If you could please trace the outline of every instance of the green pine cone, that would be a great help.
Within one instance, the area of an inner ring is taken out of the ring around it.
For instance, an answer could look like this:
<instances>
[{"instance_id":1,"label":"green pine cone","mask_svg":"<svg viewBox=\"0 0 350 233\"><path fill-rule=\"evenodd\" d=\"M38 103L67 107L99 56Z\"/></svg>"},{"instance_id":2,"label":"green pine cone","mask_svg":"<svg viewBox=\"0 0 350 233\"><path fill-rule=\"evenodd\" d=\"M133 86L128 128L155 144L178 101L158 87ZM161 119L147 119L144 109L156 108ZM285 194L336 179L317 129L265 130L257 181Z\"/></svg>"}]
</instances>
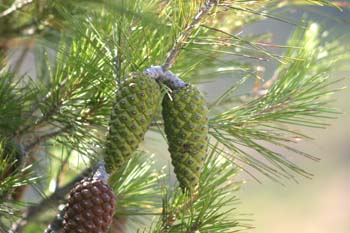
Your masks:
<instances>
[{"instance_id":1,"label":"green pine cone","mask_svg":"<svg viewBox=\"0 0 350 233\"><path fill-rule=\"evenodd\" d=\"M106 170L110 173L119 168L129 160L132 154L137 148L139 144L143 139L145 134L149 127L153 116L158 107L160 100L161 93L158 83L148 76L134 74L123 82L116 93L116 99L113 108L110 121L109 130L106 141L105 156Z\"/></svg>"},{"instance_id":2,"label":"green pine cone","mask_svg":"<svg viewBox=\"0 0 350 233\"><path fill-rule=\"evenodd\" d=\"M163 108L162 112L164 121L165 132L168 140L169 148L175 173L182 189L187 189L191 191L195 190L198 184L201 171L203 167L207 149L208 133L208 109L205 101L201 93L195 86L188 84L183 88L174 90L170 93L171 99L167 94L162 101Z\"/></svg>"}]
</instances>

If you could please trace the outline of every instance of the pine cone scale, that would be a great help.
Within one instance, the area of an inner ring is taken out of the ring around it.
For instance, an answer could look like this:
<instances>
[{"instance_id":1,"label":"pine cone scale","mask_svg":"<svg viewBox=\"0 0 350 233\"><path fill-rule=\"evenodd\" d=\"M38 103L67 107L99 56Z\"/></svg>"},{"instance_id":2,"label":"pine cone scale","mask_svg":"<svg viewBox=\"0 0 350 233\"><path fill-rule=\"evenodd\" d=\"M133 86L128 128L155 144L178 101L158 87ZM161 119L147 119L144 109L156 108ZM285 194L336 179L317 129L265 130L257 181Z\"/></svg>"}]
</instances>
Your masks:
<instances>
[{"instance_id":1,"label":"pine cone scale","mask_svg":"<svg viewBox=\"0 0 350 233\"><path fill-rule=\"evenodd\" d=\"M158 83L149 77L141 75L134 75L120 84L120 87L116 94L116 99L111 116L109 131L106 144L105 157L107 172L112 172L127 162L142 140L151 123L152 117L159 102L160 98L160 91Z\"/></svg>"},{"instance_id":2,"label":"pine cone scale","mask_svg":"<svg viewBox=\"0 0 350 233\"><path fill-rule=\"evenodd\" d=\"M75 185L70 194L64 217L64 228L66 233L74 232L89 233L106 233L112 221L112 218L114 214L115 204L116 200L111 188L100 180L95 180L91 178L85 178L84 180Z\"/></svg>"},{"instance_id":3,"label":"pine cone scale","mask_svg":"<svg viewBox=\"0 0 350 233\"><path fill-rule=\"evenodd\" d=\"M207 145L208 123L208 110L204 99L198 89L191 85L188 85L181 89L177 89L170 93L171 96L165 96L162 104L163 108L164 129L168 140L169 148L168 148L171 155L174 170L181 187L184 189L194 190L198 183L201 170L202 169L206 153Z\"/></svg>"}]
</instances>

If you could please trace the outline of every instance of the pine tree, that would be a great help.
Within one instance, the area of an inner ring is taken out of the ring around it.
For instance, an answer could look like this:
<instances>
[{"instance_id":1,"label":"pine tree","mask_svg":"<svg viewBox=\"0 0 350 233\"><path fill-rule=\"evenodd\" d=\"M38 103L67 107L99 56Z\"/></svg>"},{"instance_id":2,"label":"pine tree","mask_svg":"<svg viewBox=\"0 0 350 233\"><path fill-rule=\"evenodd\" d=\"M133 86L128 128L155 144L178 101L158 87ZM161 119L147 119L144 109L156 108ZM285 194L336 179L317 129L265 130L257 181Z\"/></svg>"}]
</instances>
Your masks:
<instances>
[{"instance_id":1,"label":"pine tree","mask_svg":"<svg viewBox=\"0 0 350 233\"><path fill-rule=\"evenodd\" d=\"M236 192L243 183L238 174L247 173L258 181L265 177L280 183L313 176L292 160L295 155L318 161L315 156L299 150L297 143L300 139L308 139L306 128L324 128L338 112L329 105L336 81L329 79L329 72L340 62L349 57L338 40L320 41L322 31L318 23L309 21L306 17L300 22L293 22L280 16L279 12L289 5L314 5L341 8L335 3L325 0L300 1L268 0L256 1L202 0L191 1L173 0L106 0L92 1L4 0L0 5L0 232L62 232L76 212L69 210L77 203L95 204L93 215L98 215L99 195L109 192L104 204L112 201L113 205L105 207L104 211L113 209L114 214L109 232L236 232L249 229L253 226L240 214ZM264 34L244 35L240 33L247 25L267 18L294 25L296 29L285 46L269 43L272 35ZM160 154L147 150L147 144L152 144L151 133L163 144L168 144L173 161L163 167ZM213 100L208 98L203 88L206 84L215 85L222 76L230 78L230 87ZM20 72L24 62L32 60L36 74L24 74ZM264 64L276 64L276 70L271 77L264 77ZM78 208L77 221L92 227L85 218L84 208ZM181 93L184 87L191 87L194 91ZM16 60L12 53L20 49L20 54ZM144 147L137 145L145 137ZM283 54L277 53L271 48L282 50ZM129 80L134 75L138 81ZM178 180L175 182L174 167Z\"/></svg>"}]
</instances>

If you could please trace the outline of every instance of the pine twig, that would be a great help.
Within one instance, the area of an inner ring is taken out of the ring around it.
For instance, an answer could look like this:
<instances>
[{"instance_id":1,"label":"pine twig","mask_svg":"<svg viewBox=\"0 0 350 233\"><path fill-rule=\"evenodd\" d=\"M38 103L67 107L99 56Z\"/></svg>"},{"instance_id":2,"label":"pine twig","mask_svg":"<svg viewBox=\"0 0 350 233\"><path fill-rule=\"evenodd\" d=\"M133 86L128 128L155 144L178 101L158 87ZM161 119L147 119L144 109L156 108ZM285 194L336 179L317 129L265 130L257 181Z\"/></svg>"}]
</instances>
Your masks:
<instances>
[{"instance_id":1,"label":"pine twig","mask_svg":"<svg viewBox=\"0 0 350 233\"><path fill-rule=\"evenodd\" d=\"M164 83L168 86L173 89L182 88L187 84L184 81L169 70L175 62L175 61L179 54L181 50L187 43L188 38L189 38L194 30L198 27L200 22L205 16L209 15L211 8L218 4L220 0L209 0L198 12L196 16L195 16L190 24L186 27L184 29L180 34L176 40L172 48L167 55L164 62L162 66L153 66L145 70L144 74L145 74Z\"/></svg>"},{"instance_id":2,"label":"pine twig","mask_svg":"<svg viewBox=\"0 0 350 233\"><path fill-rule=\"evenodd\" d=\"M15 132L14 133L13 137L24 134L25 133L34 128L38 128L47 121L49 117L50 117L59 110L62 100L59 105L52 106L51 108L45 115L38 119L36 121L34 124L30 122L27 124L29 122L24 123L25 127L19 129ZM54 92L50 91L37 103L33 104L32 108L30 112L27 116L28 121L40 110L40 104L47 102L52 96ZM62 80L56 90L58 91L62 90L66 86L68 79L69 78L65 78L63 81Z\"/></svg>"},{"instance_id":3,"label":"pine twig","mask_svg":"<svg viewBox=\"0 0 350 233\"><path fill-rule=\"evenodd\" d=\"M13 224L11 228L10 233L15 233L22 232L25 226L33 219L34 219L40 214L45 212L53 206L57 206L57 204L60 200L64 198L67 193L72 189L75 184L81 180L87 175L91 172L92 168L89 168L85 170L80 174L73 180L62 187L57 189L52 195L47 198L42 200L39 204L28 207L24 212L21 219L20 219L15 223Z\"/></svg>"},{"instance_id":4,"label":"pine twig","mask_svg":"<svg viewBox=\"0 0 350 233\"><path fill-rule=\"evenodd\" d=\"M197 15L193 18L192 22L182 31L176 40L172 48L168 54L161 68L165 71L169 70L174 63L179 54L181 49L185 46L187 40L191 35L193 31L193 30L197 28L200 21L207 15L208 15L211 8L218 4L219 0L209 0L199 11Z\"/></svg>"},{"instance_id":5,"label":"pine twig","mask_svg":"<svg viewBox=\"0 0 350 233\"><path fill-rule=\"evenodd\" d=\"M2 18L8 16L18 10L22 8L27 5L28 5L35 1L33 0L23 0L23 1L16 3L14 3L11 7L0 13L0 18Z\"/></svg>"},{"instance_id":6,"label":"pine twig","mask_svg":"<svg viewBox=\"0 0 350 233\"><path fill-rule=\"evenodd\" d=\"M46 134L40 136L34 139L30 144L26 145L25 144L25 149L27 153L31 152L36 146L42 143L63 133L67 131L69 127L65 127L59 130L53 131Z\"/></svg>"},{"instance_id":7,"label":"pine twig","mask_svg":"<svg viewBox=\"0 0 350 233\"><path fill-rule=\"evenodd\" d=\"M193 195L195 196L190 196L188 200L180 206L174 210L164 214L168 214L168 216L165 220L163 224L165 225L163 228L162 233L164 233L168 232L168 228L170 228L174 223L176 221L179 214L180 213L185 210L189 208L192 204L198 200L199 196L198 194Z\"/></svg>"},{"instance_id":8,"label":"pine twig","mask_svg":"<svg viewBox=\"0 0 350 233\"><path fill-rule=\"evenodd\" d=\"M63 229L63 221L66 207L63 207L56 216L54 220L49 224L47 228L46 228L44 233L61 233Z\"/></svg>"}]
</instances>

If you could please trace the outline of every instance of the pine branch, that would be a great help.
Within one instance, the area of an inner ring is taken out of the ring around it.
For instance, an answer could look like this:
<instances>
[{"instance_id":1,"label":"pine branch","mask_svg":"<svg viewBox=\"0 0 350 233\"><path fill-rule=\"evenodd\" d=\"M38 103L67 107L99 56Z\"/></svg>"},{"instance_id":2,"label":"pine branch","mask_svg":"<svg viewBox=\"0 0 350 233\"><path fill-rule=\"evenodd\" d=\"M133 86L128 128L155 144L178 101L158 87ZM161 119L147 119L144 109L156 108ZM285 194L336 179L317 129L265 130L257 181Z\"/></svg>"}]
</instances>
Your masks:
<instances>
[{"instance_id":1,"label":"pine branch","mask_svg":"<svg viewBox=\"0 0 350 233\"><path fill-rule=\"evenodd\" d=\"M28 153L32 152L35 148L36 147L41 144L47 141L48 140L53 138L57 136L62 134L63 133L69 132L69 127L67 126L63 128L58 130L46 133L35 138L30 144L24 145L24 146L26 153Z\"/></svg>"},{"instance_id":2,"label":"pine branch","mask_svg":"<svg viewBox=\"0 0 350 233\"><path fill-rule=\"evenodd\" d=\"M58 213L54 219L48 226L45 230L45 232L43 233L57 233L62 232L63 228L63 222L65 211L65 207L61 208Z\"/></svg>"},{"instance_id":3,"label":"pine branch","mask_svg":"<svg viewBox=\"0 0 350 233\"><path fill-rule=\"evenodd\" d=\"M22 123L24 119L22 118L21 113L25 110L24 106L27 96L24 89L19 86L19 82L15 80L15 73L10 72L6 69L2 69L0 73L0 135L3 136L7 135L19 128ZM19 77L20 80L23 77Z\"/></svg>"},{"instance_id":4,"label":"pine branch","mask_svg":"<svg viewBox=\"0 0 350 233\"><path fill-rule=\"evenodd\" d=\"M239 189L239 183L233 181L234 177L238 174L239 169L223 158L221 154L217 153L217 148L213 148L209 153L206 159L206 164L200 178L199 192L195 194L184 193L178 188L173 188L168 186L168 181L162 180L166 185L162 188L163 198L163 210L158 222L152 224L152 227L138 232L159 232L166 233L189 232L237 232L243 229L249 228L249 226L241 223L234 210L237 201L232 192ZM222 209L225 205L225 211L222 213Z\"/></svg>"},{"instance_id":5,"label":"pine branch","mask_svg":"<svg viewBox=\"0 0 350 233\"><path fill-rule=\"evenodd\" d=\"M68 47L64 41L60 46L54 68L46 59L47 66L50 82L48 87L44 88L37 84L32 83L25 92L29 93L25 100L26 102L33 103L30 110L26 112L20 127L13 133L13 137L22 138L21 141L26 141L26 135L34 135L34 139L31 139L26 145L26 150L31 151L38 145L52 138L59 136L71 137L77 139L78 135L83 136L80 132L85 134L86 126L96 130L89 130L91 138L98 139L95 134L98 133L96 129L106 125L106 118L95 117L102 114L103 116L108 115L109 106L107 95L111 91L112 83L109 84L99 78L106 75L104 68L103 76L99 66L110 63L101 51L103 47L97 39L88 39L96 36L85 31L84 37L79 37L73 40L72 47ZM90 61L82 71L81 59L86 59ZM82 99L84 95L89 97L89 101L83 103ZM3 106L10 105L11 101L3 99L8 103ZM95 80L88 80L88 77L94 77ZM81 58L81 54L85 54L85 57ZM39 103L36 99L40 99ZM61 109L65 109L64 113ZM68 56L66 53L68 49Z\"/></svg>"},{"instance_id":6,"label":"pine branch","mask_svg":"<svg viewBox=\"0 0 350 233\"><path fill-rule=\"evenodd\" d=\"M186 211L186 209L191 208L191 204L192 205L198 200L199 196L200 195L193 194L193 195L186 193L185 195L187 199L186 201L176 208L177 209L171 210L174 212L169 212L166 207L164 208L163 206L163 227L162 232L167 232L168 229L171 228L176 221L179 220L178 217L182 212ZM162 201L167 201L165 200L164 200Z\"/></svg>"},{"instance_id":7,"label":"pine branch","mask_svg":"<svg viewBox=\"0 0 350 233\"><path fill-rule=\"evenodd\" d=\"M116 210L116 217L126 217L130 218L139 215L151 215L159 211L159 198L160 196L157 183L163 176L162 171L154 171L153 165L154 163L153 156L145 152L135 152L131 160L122 168L110 176L109 181L118 199L118 204Z\"/></svg>"},{"instance_id":8,"label":"pine branch","mask_svg":"<svg viewBox=\"0 0 350 233\"><path fill-rule=\"evenodd\" d=\"M6 220L15 219L19 214L19 208L24 206L26 204L15 200L12 196L15 196L19 189L31 185L36 185L39 181L39 179L33 171L33 163L27 166L22 168L21 159L22 153L17 146L10 143L6 141L0 141L0 222L5 219ZM6 231L8 229L4 226L0 226L0 230Z\"/></svg>"},{"instance_id":9,"label":"pine branch","mask_svg":"<svg viewBox=\"0 0 350 233\"><path fill-rule=\"evenodd\" d=\"M15 133L15 136L22 135L28 131L33 128L39 128L42 124L47 123L48 120L59 110L61 103L55 104L57 105L52 106L52 108L40 118L36 120L34 124L30 121L33 116L40 114L40 106L50 101L50 98L54 98L51 96L56 93L55 92L49 91L43 98L32 106L31 111L27 116L28 120L31 123L27 123L26 127L24 127L19 130ZM66 83L67 83L68 78L65 78L58 86L56 92L59 91L63 91Z\"/></svg>"},{"instance_id":10,"label":"pine branch","mask_svg":"<svg viewBox=\"0 0 350 233\"><path fill-rule=\"evenodd\" d=\"M4 11L0 13L0 19L6 17L10 15L18 10L19 10L27 5L28 5L35 1L33 0L22 0L18 2L16 1L11 7Z\"/></svg>"},{"instance_id":11,"label":"pine branch","mask_svg":"<svg viewBox=\"0 0 350 233\"><path fill-rule=\"evenodd\" d=\"M210 161L201 179L203 189L199 196L192 199L178 191L167 187L163 197L163 210L159 202L159 188L156 183L162 175L153 171L151 163L136 158L114 176L112 183L119 200L116 216L133 221L131 228L138 227L152 216L162 216L150 232L212 232L232 232L240 229L233 210L236 200L231 194L237 187L226 180L239 172L237 167L232 166L231 161L240 166L245 162L250 166L273 179L283 177L295 179L291 171L310 177L308 173L273 150L276 146L315 160L316 158L296 149L293 143L295 138L306 139L307 135L286 126L304 125L314 127L325 127L324 119L333 117L334 112L326 106L328 99L322 96L332 94L326 75L331 56L322 57L321 44L313 44L318 38L309 38L306 46L292 43L286 47L262 42L267 36L244 37L237 33L246 23L266 17L285 22L271 11L291 1L260 1L253 4L249 1L162 1L160 9L157 0L146 1L137 0L114 3L102 1L107 6L103 10L99 2L92 11L79 7L69 8L78 2L68 6L65 14L60 11L62 3L55 1L56 8L50 5L37 22L31 21L19 26L38 24L43 28L60 25L69 29L69 34L65 44L59 47L57 59L53 62L38 60L42 69L26 86L26 79L18 78L23 89L13 85L12 74L1 76L0 85L0 136L17 132L14 139L25 142L29 134L35 138L25 145L26 151L35 152L37 146L55 137L66 149L70 147L92 160L99 154L98 146L103 140L111 105L112 94L118 86L114 84L114 58L118 56L119 76L135 71L143 70L153 64L162 64L160 58L166 57L162 66L165 71L171 68L175 62L182 77L190 76L191 81L207 81L207 77L241 71L245 76L235 84L211 105L210 134L231 152L225 152L212 144L213 151L221 152L216 164ZM238 89L248 80L256 75L248 61L244 65L240 59L226 59L227 54L251 59L266 60L272 58L281 63L271 81L234 107ZM56 208L59 202L71 188L58 187L48 199L57 194L59 200L42 201L38 204L24 209L25 213L13 228L22 229L50 207ZM270 47L286 48L287 52L282 56L270 53ZM322 52L336 51L338 45L334 43ZM252 156L251 148L262 155L263 159ZM176 38L169 53L165 56L169 42ZM222 20L226 15L240 23ZM52 13L54 20L43 17L48 12ZM327 0L306 2L328 4ZM6 21L8 16L15 16L14 11L4 15ZM58 170L57 181L63 166L56 166ZM301 41L306 38L295 36L294 41ZM73 158L68 157L62 162L72 162ZM182 60L176 60L183 51ZM223 18L209 17L214 14ZM58 153L53 149L53 158ZM205 25L200 24L207 18ZM228 205L233 206L226 212ZM41 154L39 159L46 159ZM211 12L215 6L217 11ZM156 127L162 123L157 121Z\"/></svg>"},{"instance_id":12,"label":"pine branch","mask_svg":"<svg viewBox=\"0 0 350 233\"><path fill-rule=\"evenodd\" d=\"M48 197L44 199L39 203L35 205L29 207L24 210L22 216L17 222L12 225L11 230L11 231L15 233L20 232L24 229L24 227L39 215L46 212L48 209L52 208L56 208L56 207L61 200L65 198L66 194L73 188L76 183L80 181L89 174L90 174L92 170L93 169L89 168L80 173L80 174L71 181L65 185L59 188L53 193Z\"/></svg>"},{"instance_id":13,"label":"pine branch","mask_svg":"<svg viewBox=\"0 0 350 233\"><path fill-rule=\"evenodd\" d=\"M340 54L338 48L332 43L322 46L318 40L317 25L313 24L303 33L300 28L296 30L289 43L289 47L286 51L285 56L294 58L294 61L285 64L281 64L275 73L279 78L273 77L274 83L266 83L271 86L266 92L247 103L235 107L214 117L210 121L210 134L221 144L233 153L226 153L233 161L241 166L247 165L274 180L278 181L278 178L296 179L293 173L308 177L313 176L293 162L285 158L281 153L270 148L274 146L289 150L291 152L317 161L318 159L295 148L296 138L307 139L306 135L290 128L290 126L316 127L323 128L328 125L321 120L333 118L336 112L327 106L327 98L336 91L328 88L334 83L328 81L327 73L334 63L345 58L344 56L335 56L331 54ZM261 157L251 154L250 149L255 150ZM229 96L224 95L218 102L222 101Z\"/></svg>"},{"instance_id":14,"label":"pine branch","mask_svg":"<svg viewBox=\"0 0 350 233\"><path fill-rule=\"evenodd\" d=\"M200 22L204 17L208 15L212 7L213 8L219 1L217 0L210 0L202 7L192 21L180 34L176 40L172 48L165 59L165 60L162 66L163 70L165 71L169 70L174 63L181 50L186 44L186 42L190 36L191 36L193 31L197 28Z\"/></svg>"}]
</instances>

